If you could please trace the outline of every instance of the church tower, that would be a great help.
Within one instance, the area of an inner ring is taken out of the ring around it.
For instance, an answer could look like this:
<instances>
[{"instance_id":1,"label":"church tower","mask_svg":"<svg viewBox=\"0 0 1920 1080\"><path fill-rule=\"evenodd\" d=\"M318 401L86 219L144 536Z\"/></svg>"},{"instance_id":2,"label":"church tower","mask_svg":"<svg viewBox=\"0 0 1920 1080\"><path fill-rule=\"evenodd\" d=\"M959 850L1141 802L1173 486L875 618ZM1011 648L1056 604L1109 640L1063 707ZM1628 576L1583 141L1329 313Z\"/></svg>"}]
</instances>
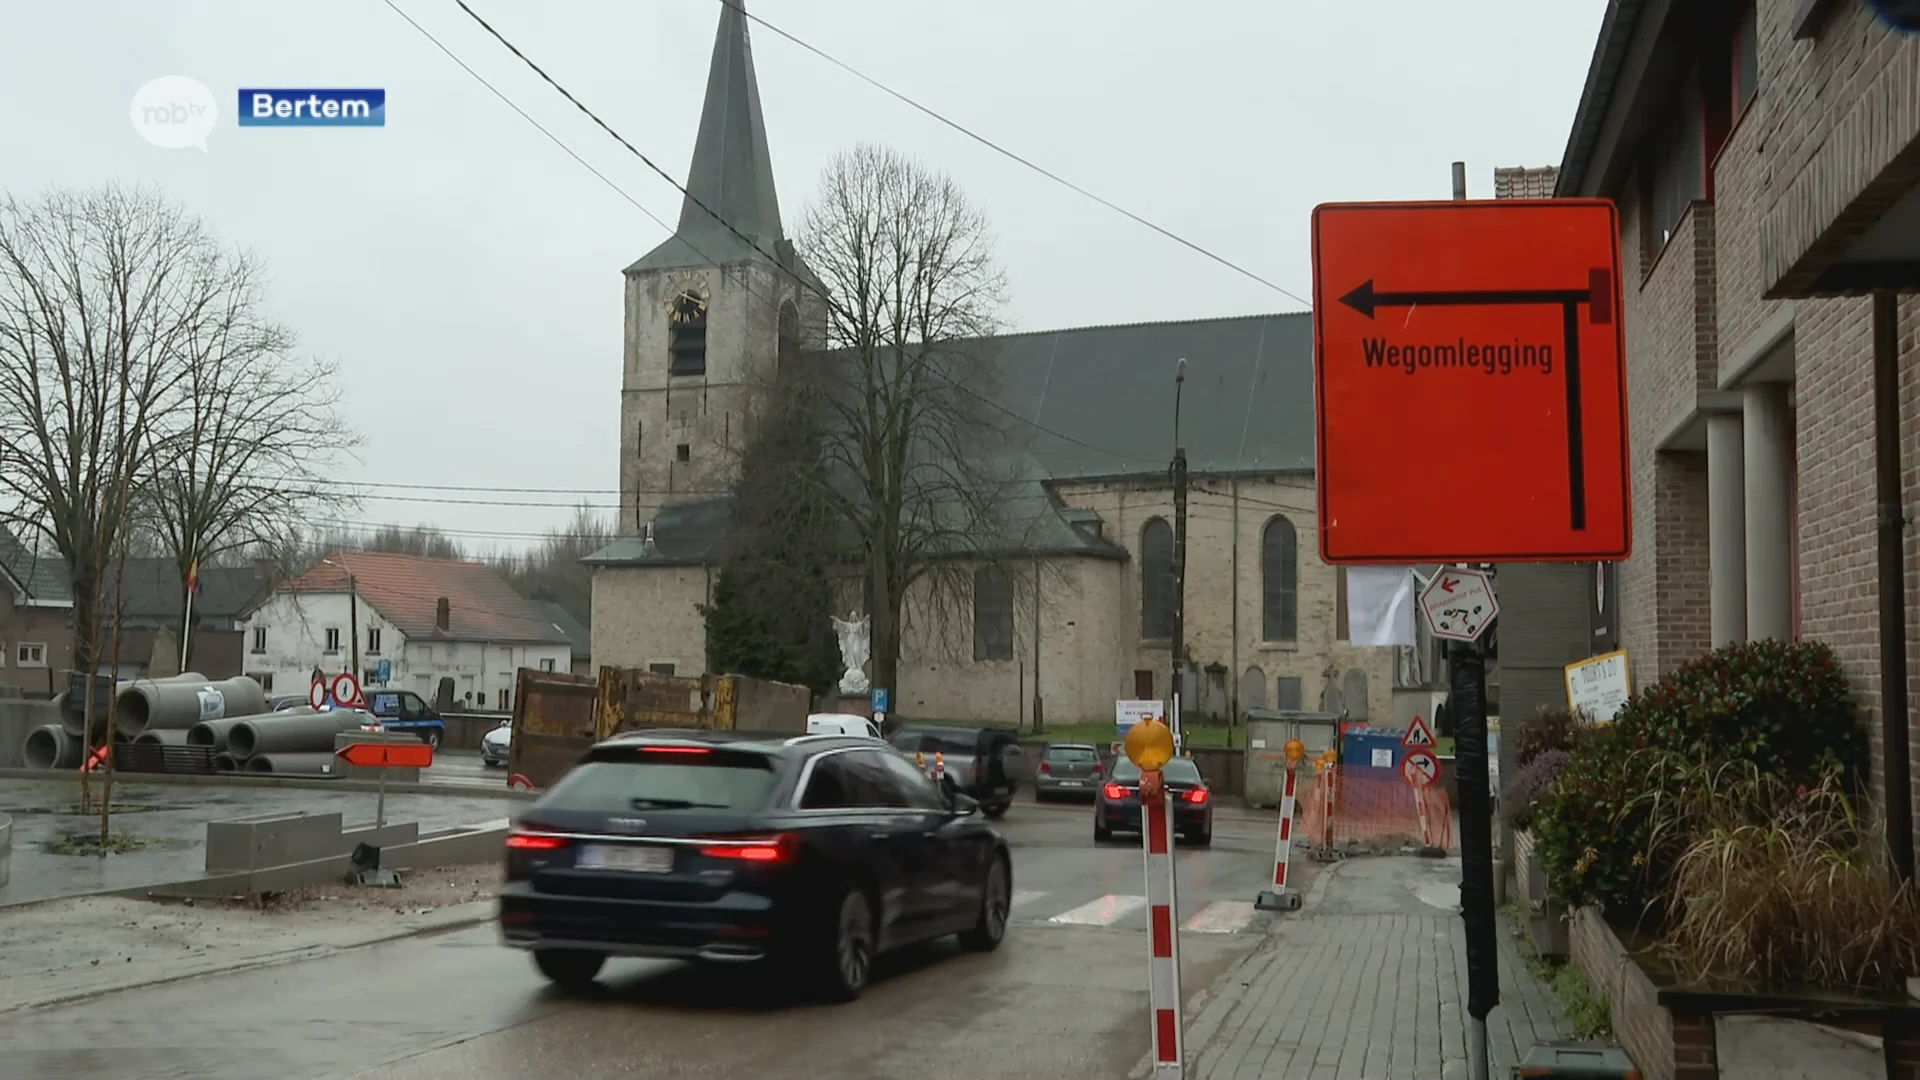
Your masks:
<instances>
[{"instance_id":1,"label":"church tower","mask_svg":"<svg viewBox=\"0 0 1920 1080\"><path fill-rule=\"evenodd\" d=\"M723 495L733 480L755 403L784 355L820 346L826 310L817 280L796 255L783 230L742 0L722 4L701 120L676 233L625 270L625 317L620 478L622 494L621 533L641 531L663 505Z\"/></svg>"}]
</instances>

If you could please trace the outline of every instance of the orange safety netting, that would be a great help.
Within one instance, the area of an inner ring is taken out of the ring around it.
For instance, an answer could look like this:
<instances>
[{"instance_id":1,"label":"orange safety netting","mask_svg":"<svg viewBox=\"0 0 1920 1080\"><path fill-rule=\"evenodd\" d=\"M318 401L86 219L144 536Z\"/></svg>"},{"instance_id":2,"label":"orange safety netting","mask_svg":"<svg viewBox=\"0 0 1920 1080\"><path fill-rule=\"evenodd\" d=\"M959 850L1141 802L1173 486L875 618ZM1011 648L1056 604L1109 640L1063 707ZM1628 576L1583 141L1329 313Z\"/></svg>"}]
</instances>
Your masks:
<instances>
[{"instance_id":1,"label":"orange safety netting","mask_svg":"<svg viewBox=\"0 0 1920 1080\"><path fill-rule=\"evenodd\" d=\"M1299 796L1302 817L1298 838L1315 852L1391 851L1430 844L1451 852L1457 848L1450 802L1444 787L1438 784L1419 790L1410 785L1397 769L1342 765L1318 771Z\"/></svg>"}]
</instances>

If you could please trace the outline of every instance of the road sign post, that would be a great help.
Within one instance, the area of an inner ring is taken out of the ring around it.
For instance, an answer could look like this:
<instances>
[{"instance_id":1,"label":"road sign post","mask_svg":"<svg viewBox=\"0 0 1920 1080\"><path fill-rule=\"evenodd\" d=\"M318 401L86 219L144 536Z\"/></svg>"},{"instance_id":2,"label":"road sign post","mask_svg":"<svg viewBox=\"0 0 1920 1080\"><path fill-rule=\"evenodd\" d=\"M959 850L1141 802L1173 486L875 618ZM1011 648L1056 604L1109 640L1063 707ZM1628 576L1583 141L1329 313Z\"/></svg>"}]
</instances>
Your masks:
<instances>
[{"instance_id":1,"label":"road sign post","mask_svg":"<svg viewBox=\"0 0 1920 1080\"><path fill-rule=\"evenodd\" d=\"M1180 970L1177 928L1177 890L1171 805L1161 769L1176 755L1172 730L1155 718L1134 725L1123 740L1127 756L1141 771L1139 790L1142 818L1142 841L1145 858L1145 890L1149 907L1150 935L1149 996L1154 1065L1151 1075L1155 1080L1179 1080L1185 1076L1181 1013Z\"/></svg>"},{"instance_id":2,"label":"road sign post","mask_svg":"<svg viewBox=\"0 0 1920 1080\"><path fill-rule=\"evenodd\" d=\"M1289 865L1293 823L1297 811L1296 792L1298 770L1305 756L1304 742L1294 737L1285 743L1286 769L1277 835L1272 887L1257 894L1255 904L1258 910L1297 911L1301 905L1301 895L1289 886Z\"/></svg>"},{"instance_id":3,"label":"road sign post","mask_svg":"<svg viewBox=\"0 0 1920 1080\"><path fill-rule=\"evenodd\" d=\"M359 768L378 767L376 827L383 828L385 823L384 809L388 771L391 767L414 768L426 768L432 765L433 748L425 744L410 741L398 743L376 742L350 743L337 749L334 756L348 765Z\"/></svg>"},{"instance_id":4,"label":"road sign post","mask_svg":"<svg viewBox=\"0 0 1920 1080\"><path fill-rule=\"evenodd\" d=\"M1498 1002L1485 692L1486 634L1499 613L1488 575L1450 564L1619 561L1632 554L1631 503L1618 214L1610 201L1577 199L1464 201L1464 172L1456 169L1456 202L1324 204L1313 211L1317 517L1322 558L1330 564L1444 565L1420 600L1434 635L1449 642L1468 977L1470 1075L1487 1078L1486 1016ZM1443 477L1401 466L1439 454L1451 464Z\"/></svg>"}]
</instances>

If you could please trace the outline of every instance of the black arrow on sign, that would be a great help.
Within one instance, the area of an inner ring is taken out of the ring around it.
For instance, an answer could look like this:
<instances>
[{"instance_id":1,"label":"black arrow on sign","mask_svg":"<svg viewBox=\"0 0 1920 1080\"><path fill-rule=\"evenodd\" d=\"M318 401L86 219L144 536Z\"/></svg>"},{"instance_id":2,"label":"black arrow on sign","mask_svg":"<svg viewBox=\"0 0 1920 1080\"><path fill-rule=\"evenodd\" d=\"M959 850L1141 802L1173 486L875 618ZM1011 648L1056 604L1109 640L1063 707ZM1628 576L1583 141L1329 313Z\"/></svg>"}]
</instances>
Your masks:
<instances>
[{"instance_id":1,"label":"black arrow on sign","mask_svg":"<svg viewBox=\"0 0 1920 1080\"><path fill-rule=\"evenodd\" d=\"M1563 311L1569 478L1568 488L1572 529L1586 529L1586 500L1584 466L1584 437L1580 381L1579 306L1587 303L1592 324L1611 324L1613 311L1613 274L1606 268L1591 268L1586 290L1467 290L1377 291L1371 278L1340 298L1340 302L1372 320L1380 307L1558 305Z\"/></svg>"}]
</instances>

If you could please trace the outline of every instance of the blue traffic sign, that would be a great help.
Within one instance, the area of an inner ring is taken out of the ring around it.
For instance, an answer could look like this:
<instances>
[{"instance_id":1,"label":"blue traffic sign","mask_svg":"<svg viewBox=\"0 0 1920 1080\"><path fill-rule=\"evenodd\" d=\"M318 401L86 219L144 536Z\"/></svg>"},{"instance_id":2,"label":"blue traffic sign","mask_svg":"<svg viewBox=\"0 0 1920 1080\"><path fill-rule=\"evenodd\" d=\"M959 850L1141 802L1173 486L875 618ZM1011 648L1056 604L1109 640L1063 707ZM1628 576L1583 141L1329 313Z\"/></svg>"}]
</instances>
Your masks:
<instances>
[{"instance_id":1,"label":"blue traffic sign","mask_svg":"<svg viewBox=\"0 0 1920 1080\"><path fill-rule=\"evenodd\" d=\"M383 684L390 682L392 678L392 659L383 657L379 662L377 668L377 681Z\"/></svg>"},{"instance_id":2,"label":"blue traffic sign","mask_svg":"<svg viewBox=\"0 0 1920 1080\"><path fill-rule=\"evenodd\" d=\"M872 692L872 707L875 712L889 712L890 698L889 691L884 688L875 688Z\"/></svg>"}]
</instances>

